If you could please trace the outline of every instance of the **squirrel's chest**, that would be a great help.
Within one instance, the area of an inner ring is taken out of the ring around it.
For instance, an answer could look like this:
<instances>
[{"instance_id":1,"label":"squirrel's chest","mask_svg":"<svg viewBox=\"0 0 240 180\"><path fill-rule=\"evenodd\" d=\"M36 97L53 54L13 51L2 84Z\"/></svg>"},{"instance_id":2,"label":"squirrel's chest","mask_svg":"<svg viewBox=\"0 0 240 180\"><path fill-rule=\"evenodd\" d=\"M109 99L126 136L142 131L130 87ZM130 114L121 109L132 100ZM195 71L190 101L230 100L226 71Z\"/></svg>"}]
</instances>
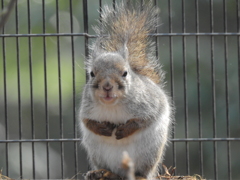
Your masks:
<instances>
[{"instance_id":1,"label":"squirrel's chest","mask_svg":"<svg viewBox=\"0 0 240 180\"><path fill-rule=\"evenodd\" d=\"M133 118L133 115L128 113L126 109L124 107L116 105L114 106L109 106L97 105L99 106L95 106L90 110L88 115L87 115L89 119L91 119L104 122L105 121L107 121L116 124L126 123L129 119Z\"/></svg>"}]
</instances>

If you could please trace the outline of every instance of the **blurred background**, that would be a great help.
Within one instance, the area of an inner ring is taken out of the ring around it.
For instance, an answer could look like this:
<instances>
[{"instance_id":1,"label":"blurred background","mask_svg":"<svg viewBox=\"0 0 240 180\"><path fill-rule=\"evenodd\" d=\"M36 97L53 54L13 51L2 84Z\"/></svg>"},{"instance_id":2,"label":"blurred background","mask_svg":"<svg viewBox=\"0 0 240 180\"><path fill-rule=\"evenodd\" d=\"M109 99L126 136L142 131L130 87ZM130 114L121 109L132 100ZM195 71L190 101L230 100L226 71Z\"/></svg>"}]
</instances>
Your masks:
<instances>
[{"instance_id":1,"label":"blurred background","mask_svg":"<svg viewBox=\"0 0 240 180\"><path fill-rule=\"evenodd\" d=\"M16 6L12 12L0 35L0 168L4 174L12 178L37 179L56 179L71 178L78 173L83 173L87 171L88 167L86 155L76 138L80 138L78 127L77 116L82 90L85 80L84 59L88 52L86 43L91 44L95 39L83 35L84 32L95 35L92 28L99 16L100 6L115 4L110 0L17 0ZM199 174L208 179L240 179L240 141L196 141L186 142L186 138L240 138L239 98L239 76L240 72L239 63L240 48L239 31L240 27L239 20L240 1L236 0L156 0L155 4L161 8L160 25L158 29L159 36L153 38L157 41L156 53L166 72L166 89L172 97L176 107L175 124L172 137L173 141L169 146L166 153L164 164L169 167L175 166L177 175L188 175ZM17 140L20 139L76 139L68 142L27 142L3 143L1 140ZM10 0L0 0L0 12L7 6ZM211 36L211 33L223 33L217 35ZM196 33L191 36L183 33ZM81 178L81 174L73 178ZM229 35L224 33L236 33ZM177 35L172 33L181 33Z\"/></svg>"}]
</instances>

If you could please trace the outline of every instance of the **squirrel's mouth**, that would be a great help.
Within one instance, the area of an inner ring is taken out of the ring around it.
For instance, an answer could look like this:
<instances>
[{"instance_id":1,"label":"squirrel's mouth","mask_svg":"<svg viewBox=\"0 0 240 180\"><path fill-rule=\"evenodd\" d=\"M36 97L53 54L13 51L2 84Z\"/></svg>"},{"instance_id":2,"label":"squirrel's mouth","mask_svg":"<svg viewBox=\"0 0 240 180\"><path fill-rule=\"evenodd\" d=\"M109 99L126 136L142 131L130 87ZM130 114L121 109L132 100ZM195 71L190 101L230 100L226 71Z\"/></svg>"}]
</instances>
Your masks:
<instances>
[{"instance_id":1,"label":"squirrel's mouth","mask_svg":"<svg viewBox=\"0 0 240 180\"><path fill-rule=\"evenodd\" d=\"M113 99L114 97L107 96L103 98L105 99L103 100L109 101Z\"/></svg>"},{"instance_id":2,"label":"squirrel's mouth","mask_svg":"<svg viewBox=\"0 0 240 180\"><path fill-rule=\"evenodd\" d=\"M105 95L101 96L102 101L108 104L114 102L117 98L117 96L111 93L107 92Z\"/></svg>"}]
</instances>

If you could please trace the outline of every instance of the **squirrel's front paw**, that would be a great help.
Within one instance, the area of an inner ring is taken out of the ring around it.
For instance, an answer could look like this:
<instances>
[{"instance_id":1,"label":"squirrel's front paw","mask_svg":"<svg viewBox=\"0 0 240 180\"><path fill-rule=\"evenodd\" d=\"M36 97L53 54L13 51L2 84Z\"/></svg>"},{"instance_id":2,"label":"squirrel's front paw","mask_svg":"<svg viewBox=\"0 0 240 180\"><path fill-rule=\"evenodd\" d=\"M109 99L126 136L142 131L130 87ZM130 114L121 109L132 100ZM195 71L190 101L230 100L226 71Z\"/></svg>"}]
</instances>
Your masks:
<instances>
[{"instance_id":1,"label":"squirrel's front paw","mask_svg":"<svg viewBox=\"0 0 240 180\"><path fill-rule=\"evenodd\" d=\"M117 128L117 130L115 134L116 135L116 139L118 140L128 136L127 134L128 134L126 130L126 127L123 123L121 126L120 124Z\"/></svg>"},{"instance_id":2,"label":"squirrel's front paw","mask_svg":"<svg viewBox=\"0 0 240 180\"><path fill-rule=\"evenodd\" d=\"M126 124L122 124L117 127L117 129L116 134L115 132L116 138L117 140L127 137L131 135L140 128L137 122L136 121L138 120L132 119L130 120L128 120Z\"/></svg>"},{"instance_id":3,"label":"squirrel's front paw","mask_svg":"<svg viewBox=\"0 0 240 180\"><path fill-rule=\"evenodd\" d=\"M87 173L84 178L86 180L110 180L112 179L117 180L121 180L122 178L116 174L115 174L110 171L103 169L99 169L101 170L96 170L87 172Z\"/></svg>"},{"instance_id":4,"label":"squirrel's front paw","mask_svg":"<svg viewBox=\"0 0 240 180\"><path fill-rule=\"evenodd\" d=\"M98 134L106 136L111 136L114 128L115 128L115 125L111 123L107 122L101 122L103 123L98 123L98 127L97 128Z\"/></svg>"},{"instance_id":5,"label":"squirrel's front paw","mask_svg":"<svg viewBox=\"0 0 240 180\"><path fill-rule=\"evenodd\" d=\"M84 122L87 128L93 132L98 135L109 136L111 136L114 128L116 127L115 125L109 122L99 122L94 120L86 119L85 118Z\"/></svg>"}]
</instances>

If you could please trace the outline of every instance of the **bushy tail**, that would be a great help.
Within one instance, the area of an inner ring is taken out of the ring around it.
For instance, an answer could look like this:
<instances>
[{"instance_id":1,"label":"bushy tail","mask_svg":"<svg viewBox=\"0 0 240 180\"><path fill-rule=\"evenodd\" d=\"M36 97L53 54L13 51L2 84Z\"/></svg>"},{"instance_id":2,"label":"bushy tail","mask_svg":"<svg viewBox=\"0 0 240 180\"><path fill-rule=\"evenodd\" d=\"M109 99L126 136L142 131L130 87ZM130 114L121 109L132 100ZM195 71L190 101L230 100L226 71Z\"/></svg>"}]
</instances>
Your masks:
<instances>
[{"instance_id":1,"label":"bushy tail","mask_svg":"<svg viewBox=\"0 0 240 180\"><path fill-rule=\"evenodd\" d=\"M96 33L101 37L101 45L104 50L113 52L118 51L126 45L128 50L128 59L130 66L134 72L148 77L156 83L159 84L162 77L161 69L156 58L155 52L154 43L148 35L156 30L158 22L158 18L159 9L153 6L151 2L141 4L135 4L131 1L129 2L122 2L116 5L115 9L109 6L104 7L103 10L102 18L99 24L95 29Z\"/></svg>"}]
</instances>

